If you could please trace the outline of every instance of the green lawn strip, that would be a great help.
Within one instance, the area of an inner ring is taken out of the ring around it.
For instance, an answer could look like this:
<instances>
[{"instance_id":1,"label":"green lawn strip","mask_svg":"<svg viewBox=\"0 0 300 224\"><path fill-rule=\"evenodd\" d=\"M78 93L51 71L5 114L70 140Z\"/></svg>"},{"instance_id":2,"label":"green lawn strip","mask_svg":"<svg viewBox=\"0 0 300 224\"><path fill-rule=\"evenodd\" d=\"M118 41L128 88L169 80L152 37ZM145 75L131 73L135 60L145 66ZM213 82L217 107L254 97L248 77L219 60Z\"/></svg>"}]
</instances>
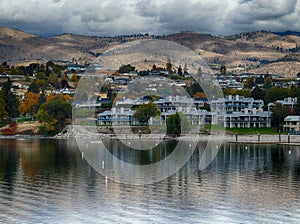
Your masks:
<instances>
[{"instance_id":1,"label":"green lawn strip","mask_svg":"<svg viewBox=\"0 0 300 224\"><path fill-rule=\"evenodd\" d=\"M227 128L225 129L228 133L229 132L233 134L244 135L259 134L257 133L264 134L275 134L277 135L281 133L282 134L288 134L283 132L278 132L276 127L271 127L269 128ZM204 126L205 129L209 131L221 131L225 128L220 125L214 125L208 124Z\"/></svg>"},{"instance_id":2,"label":"green lawn strip","mask_svg":"<svg viewBox=\"0 0 300 224\"><path fill-rule=\"evenodd\" d=\"M275 127L272 127L268 128L226 128L226 131L229 131L233 133L234 134L242 135L259 134L257 133L264 134L275 134L277 135L281 133L281 134L285 134L287 133L278 132Z\"/></svg>"}]
</instances>

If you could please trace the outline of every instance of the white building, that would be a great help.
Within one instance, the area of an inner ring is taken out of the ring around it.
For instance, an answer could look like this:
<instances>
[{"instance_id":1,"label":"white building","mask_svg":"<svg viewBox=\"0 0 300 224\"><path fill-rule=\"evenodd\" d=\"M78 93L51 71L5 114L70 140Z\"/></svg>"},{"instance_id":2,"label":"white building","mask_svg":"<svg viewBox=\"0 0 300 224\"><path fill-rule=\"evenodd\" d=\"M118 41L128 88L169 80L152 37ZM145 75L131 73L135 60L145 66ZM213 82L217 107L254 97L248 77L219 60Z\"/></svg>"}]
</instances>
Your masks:
<instances>
[{"instance_id":1,"label":"white building","mask_svg":"<svg viewBox=\"0 0 300 224\"><path fill-rule=\"evenodd\" d=\"M98 114L97 120L99 125L121 125L119 126L126 125L132 125L134 122L133 116L135 111L132 110L127 108L113 108L110 110L108 110Z\"/></svg>"},{"instance_id":2,"label":"white building","mask_svg":"<svg viewBox=\"0 0 300 224\"><path fill-rule=\"evenodd\" d=\"M300 132L300 117L299 115L295 116L296 115L292 116L287 116L284 120L284 132Z\"/></svg>"},{"instance_id":3,"label":"white building","mask_svg":"<svg viewBox=\"0 0 300 224\"><path fill-rule=\"evenodd\" d=\"M155 101L153 103L157 105L157 106L161 111L162 112L166 112L170 110L179 110L180 112L184 112L188 110L198 109L202 107L204 107L204 101L199 100L195 100L192 98L185 96L180 96L176 95L178 96L169 96L165 98L162 97Z\"/></svg>"},{"instance_id":4,"label":"white building","mask_svg":"<svg viewBox=\"0 0 300 224\"><path fill-rule=\"evenodd\" d=\"M246 98L238 95L236 96L229 96L225 98L218 98L220 99L210 101L211 111L209 112L200 108L204 105L204 101L197 101L191 98L183 96L169 96L165 98L160 98L153 102L161 111L160 125L165 125L167 117L178 112L182 112L193 125L216 124L231 128L236 127L236 128L265 127L271 127L271 112L267 111L263 111L263 100L255 100L252 98ZM121 109L113 108L111 110L98 114L98 123L101 125L109 125L113 124L122 125L130 125L135 123L133 116L135 111L128 108L122 108L128 105L139 105L146 102L144 100L138 99L124 99L116 103Z\"/></svg>"},{"instance_id":5,"label":"white building","mask_svg":"<svg viewBox=\"0 0 300 224\"><path fill-rule=\"evenodd\" d=\"M258 110L255 108L251 109L245 109L240 112L235 112L228 114L225 115L224 126L224 127L233 128L254 128L271 127L271 117L270 119L271 113L268 111Z\"/></svg>"},{"instance_id":6,"label":"white building","mask_svg":"<svg viewBox=\"0 0 300 224\"><path fill-rule=\"evenodd\" d=\"M226 111L226 113L235 112L239 112L247 108L251 109L253 108L260 109L262 108L264 104L263 100L256 100L253 98L247 98L243 96L236 95L234 96L230 95L225 98L220 98L216 100L211 100L210 105L212 111Z\"/></svg>"},{"instance_id":7,"label":"white building","mask_svg":"<svg viewBox=\"0 0 300 224\"><path fill-rule=\"evenodd\" d=\"M278 100L275 102L279 103L284 106L289 107L292 109L293 109L297 102L297 97L293 98L291 97L287 97L289 98L284 98L284 100Z\"/></svg>"}]
</instances>

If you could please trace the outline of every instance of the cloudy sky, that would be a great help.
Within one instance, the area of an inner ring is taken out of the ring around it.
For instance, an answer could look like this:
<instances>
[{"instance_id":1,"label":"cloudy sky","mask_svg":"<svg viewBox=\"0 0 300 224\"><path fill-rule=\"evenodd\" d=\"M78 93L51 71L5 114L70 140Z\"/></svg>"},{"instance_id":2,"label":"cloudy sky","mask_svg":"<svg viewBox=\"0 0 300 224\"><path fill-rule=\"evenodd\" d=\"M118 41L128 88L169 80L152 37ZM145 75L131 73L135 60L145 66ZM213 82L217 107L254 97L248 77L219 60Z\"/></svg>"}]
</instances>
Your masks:
<instances>
[{"instance_id":1,"label":"cloudy sky","mask_svg":"<svg viewBox=\"0 0 300 224\"><path fill-rule=\"evenodd\" d=\"M176 33L182 31L193 31L205 33L210 33L214 35L225 35L247 31L265 30L272 31L300 30L300 1L294 0L0 0L0 25L11 26L32 33L44 36L49 36L64 33L73 33L86 35L107 36L111 36L125 34L146 33L155 34L165 34Z\"/></svg>"}]
</instances>

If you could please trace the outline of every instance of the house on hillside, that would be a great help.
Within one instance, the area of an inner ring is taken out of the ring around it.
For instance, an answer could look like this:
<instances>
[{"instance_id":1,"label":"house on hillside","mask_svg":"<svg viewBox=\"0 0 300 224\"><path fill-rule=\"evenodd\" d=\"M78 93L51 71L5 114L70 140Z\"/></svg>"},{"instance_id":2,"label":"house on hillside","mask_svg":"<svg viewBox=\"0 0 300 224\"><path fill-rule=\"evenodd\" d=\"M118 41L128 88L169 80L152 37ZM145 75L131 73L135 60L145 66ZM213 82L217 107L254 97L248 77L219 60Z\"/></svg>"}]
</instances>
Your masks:
<instances>
[{"instance_id":1,"label":"house on hillside","mask_svg":"<svg viewBox=\"0 0 300 224\"><path fill-rule=\"evenodd\" d=\"M288 108L293 109L297 102L297 97L293 98L291 97L287 97L289 98L284 98L284 100L277 100L276 103L279 103L283 106L290 107Z\"/></svg>"}]
</instances>

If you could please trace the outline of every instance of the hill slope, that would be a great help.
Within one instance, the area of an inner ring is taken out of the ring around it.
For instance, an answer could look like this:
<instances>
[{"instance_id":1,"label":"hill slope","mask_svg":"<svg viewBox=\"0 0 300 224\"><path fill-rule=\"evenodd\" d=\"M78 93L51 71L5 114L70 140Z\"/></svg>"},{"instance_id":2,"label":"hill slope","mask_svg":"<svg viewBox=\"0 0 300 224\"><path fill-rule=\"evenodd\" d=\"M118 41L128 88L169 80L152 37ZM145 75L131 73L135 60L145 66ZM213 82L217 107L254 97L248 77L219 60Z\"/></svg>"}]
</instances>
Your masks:
<instances>
[{"instance_id":1,"label":"hill slope","mask_svg":"<svg viewBox=\"0 0 300 224\"><path fill-rule=\"evenodd\" d=\"M18 64L38 60L44 62L49 60L60 61L75 61L81 63L90 62L106 50L116 45L137 39L156 38L172 41L185 46L195 51L205 59L209 64L225 64L228 71L239 72L251 72L258 73L266 71L270 73L282 73L290 77L294 77L300 70L299 63L300 55L296 53L300 50L300 37L288 33L285 35L263 31L243 33L225 37L217 37L206 34L201 34L193 32L184 32L167 36L153 37L146 35L138 35L111 37L96 37L68 34L64 34L48 38L44 38L23 32L16 29L0 26L0 61L7 61L11 64ZM277 70L277 66L282 69ZM286 64L287 69L284 68Z\"/></svg>"}]
</instances>

